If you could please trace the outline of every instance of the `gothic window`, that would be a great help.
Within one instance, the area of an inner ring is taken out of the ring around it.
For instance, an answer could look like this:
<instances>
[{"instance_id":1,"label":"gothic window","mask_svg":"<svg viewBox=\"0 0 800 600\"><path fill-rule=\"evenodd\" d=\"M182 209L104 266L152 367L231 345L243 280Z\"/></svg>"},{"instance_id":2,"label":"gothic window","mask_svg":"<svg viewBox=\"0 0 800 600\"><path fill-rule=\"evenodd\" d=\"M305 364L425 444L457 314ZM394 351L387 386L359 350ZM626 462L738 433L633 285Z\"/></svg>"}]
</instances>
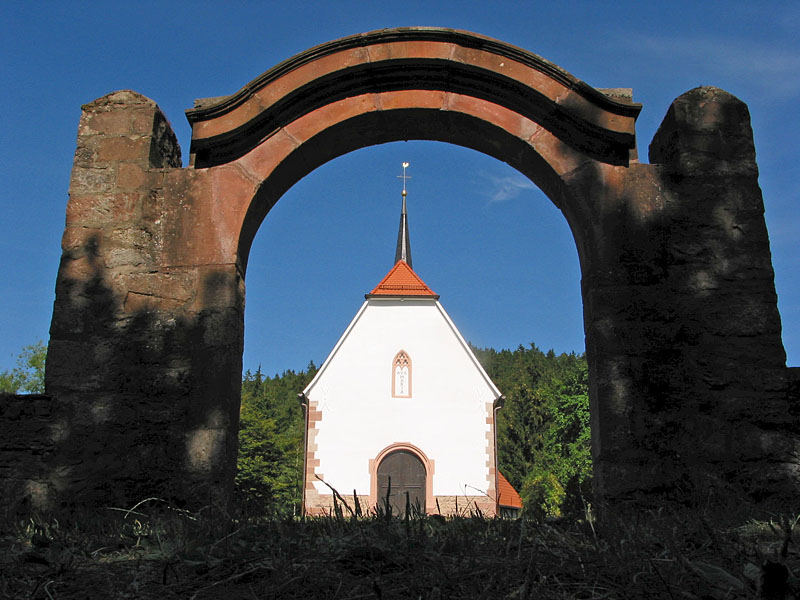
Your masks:
<instances>
[{"instance_id":1,"label":"gothic window","mask_svg":"<svg viewBox=\"0 0 800 600\"><path fill-rule=\"evenodd\" d=\"M392 397L411 397L411 376L412 374L410 357L403 349L395 355L392 365Z\"/></svg>"}]
</instances>

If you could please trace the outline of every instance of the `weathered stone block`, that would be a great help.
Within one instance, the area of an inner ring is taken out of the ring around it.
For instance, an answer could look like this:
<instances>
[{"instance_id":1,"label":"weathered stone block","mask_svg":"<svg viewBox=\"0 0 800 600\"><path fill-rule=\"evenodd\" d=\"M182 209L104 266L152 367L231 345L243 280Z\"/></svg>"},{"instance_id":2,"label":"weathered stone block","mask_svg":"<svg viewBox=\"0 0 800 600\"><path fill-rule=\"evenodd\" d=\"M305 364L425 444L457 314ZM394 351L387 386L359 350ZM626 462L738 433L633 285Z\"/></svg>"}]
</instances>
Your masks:
<instances>
[{"instance_id":1,"label":"weathered stone block","mask_svg":"<svg viewBox=\"0 0 800 600\"><path fill-rule=\"evenodd\" d=\"M91 162L92 168L75 165L73 168L70 184L70 195L76 194L80 195L96 193L94 194L113 192L115 189L115 174L114 170L105 166L94 167L95 163Z\"/></svg>"},{"instance_id":2,"label":"weathered stone block","mask_svg":"<svg viewBox=\"0 0 800 600\"><path fill-rule=\"evenodd\" d=\"M81 120L79 127L79 135L92 135L96 134L109 135L121 135L133 133L132 128L132 114L128 111L104 111L100 112L89 112L85 113Z\"/></svg>"},{"instance_id":3,"label":"weathered stone block","mask_svg":"<svg viewBox=\"0 0 800 600\"><path fill-rule=\"evenodd\" d=\"M130 272L118 273L113 276L114 285L120 289L144 295L158 296L168 299L173 299L182 303L189 301L197 294L197 275L196 270L188 270L180 269L176 270L152 272Z\"/></svg>"},{"instance_id":4,"label":"weathered stone block","mask_svg":"<svg viewBox=\"0 0 800 600\"><path fill-rule=\"evenodd\" d=\"M102 138L98 143L96 158L97 162L135 161L149 158L151 140L146 137L131 138L129 137L109 137L107 138Z\"/></svg>"},{"instance_id":5,"label":"weathered stone block","mask_svg":"<svg viewBox=\"0 0 800 600\"><path fill-rule=\"evenodd\" d=\"M120 193L80 195L71 195L67 208L67 222L74 225L80 224L85 227L97 228L133 220L137 218L140 198L139 193Z\"/></svg>"},{"instance_id":6,"label":"weathered stone block","mask_svg":"<svg viewBox=\"0 0 800 600\"><path fill-rule=\"evenodd\" d=\"M153 247L153 238L151 233L143 227L134 225L133 227L121 228L116 228L108 232L107 239L104 249L104 261L106 267L112 269L116 267L125 266L156 265L155 258L157 249Z\"/></svg>"},{"instance_id":7,"label":"weathered stone block","mask_svg":"<svg viewBox=\"0 0 800 600\"><path fill-rule=\"evenodd\" d=\"M139 165L134 163L127 163L125 164L120 164L118 168L117 175L116 184L119 189L136 189L142 187L148 180L148 175L146 170Z\"/></svg>"}]
</instances>

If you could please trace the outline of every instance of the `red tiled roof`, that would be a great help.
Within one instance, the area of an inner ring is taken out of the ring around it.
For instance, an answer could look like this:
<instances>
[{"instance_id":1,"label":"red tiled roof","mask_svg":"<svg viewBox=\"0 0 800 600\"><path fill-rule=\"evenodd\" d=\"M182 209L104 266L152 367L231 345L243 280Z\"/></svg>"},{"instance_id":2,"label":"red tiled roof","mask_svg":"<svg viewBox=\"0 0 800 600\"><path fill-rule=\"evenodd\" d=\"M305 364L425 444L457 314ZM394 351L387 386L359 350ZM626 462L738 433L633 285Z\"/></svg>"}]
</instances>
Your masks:
<instances>
[{"instance_id":1,"label":"red tiled roof","mask_svg":"<svg viewBox=\"0 0 800 600\"><path fill-rule=\"evenodd\" d=\"M513 508L522 508L522 501L520 496L516 490L498 470L497 484L498 488L498 505Z\"/></svg>"},{"instance_id":2,"label":"red tiled roof","mask_svg":"<svg viewBox=\"0 0 800 600\"><path fill-rule=\"evenodd\" d=\"M399 260L378 285L367 296L422 296L439 297L420 278L405 261Z\"/></svg>"}]
</instances>

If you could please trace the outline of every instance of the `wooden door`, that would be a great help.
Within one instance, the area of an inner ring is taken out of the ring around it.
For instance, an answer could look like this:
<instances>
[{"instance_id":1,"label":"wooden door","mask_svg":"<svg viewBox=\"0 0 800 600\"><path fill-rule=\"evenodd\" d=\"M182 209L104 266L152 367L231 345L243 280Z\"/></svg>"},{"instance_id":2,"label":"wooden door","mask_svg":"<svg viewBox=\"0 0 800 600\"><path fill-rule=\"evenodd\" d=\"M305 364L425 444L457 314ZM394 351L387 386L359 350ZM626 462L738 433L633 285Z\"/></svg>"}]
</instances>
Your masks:
<instances>
[{"instance_id":1,"label":"wooden door","mask_svg":"<svg viewBox=\"0 0 800 600\"><path fill-rule=\"evenodd\" d=\"M423 463L415 454L406 450L397 450L387 455L380 463L377 470L378 484L378 504L385 509L387 496L394 515L404 515L406 510L406 493L411 506L422 514L425 514L426 504L426 471Z\"/></svg>"}]
</instances>

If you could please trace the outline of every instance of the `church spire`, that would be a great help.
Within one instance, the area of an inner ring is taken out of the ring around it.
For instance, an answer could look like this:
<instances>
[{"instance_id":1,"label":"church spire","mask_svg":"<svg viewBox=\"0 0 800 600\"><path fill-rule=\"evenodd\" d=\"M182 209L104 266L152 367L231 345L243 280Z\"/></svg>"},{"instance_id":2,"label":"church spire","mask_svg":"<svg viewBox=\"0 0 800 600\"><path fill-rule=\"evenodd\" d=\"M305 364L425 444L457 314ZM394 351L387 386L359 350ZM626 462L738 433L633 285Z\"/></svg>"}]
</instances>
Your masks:
<instances>
[{"instance_id":1,"label":"church spire","mask_svg":"<svg viewBox=\"0 0 800 600\"><path fill-rule=\"evenodd\" d=\"M412 268L412 261L408 225L406 201L407 192L406 189L406 180L411 177L406 175L406 169L410 164L407 162L403 162L403 176L397 176L403 179L402 201L402 205L399 229L395 258L395 264L401 260L405 261Z\"/></svg>"}]
</instances>

